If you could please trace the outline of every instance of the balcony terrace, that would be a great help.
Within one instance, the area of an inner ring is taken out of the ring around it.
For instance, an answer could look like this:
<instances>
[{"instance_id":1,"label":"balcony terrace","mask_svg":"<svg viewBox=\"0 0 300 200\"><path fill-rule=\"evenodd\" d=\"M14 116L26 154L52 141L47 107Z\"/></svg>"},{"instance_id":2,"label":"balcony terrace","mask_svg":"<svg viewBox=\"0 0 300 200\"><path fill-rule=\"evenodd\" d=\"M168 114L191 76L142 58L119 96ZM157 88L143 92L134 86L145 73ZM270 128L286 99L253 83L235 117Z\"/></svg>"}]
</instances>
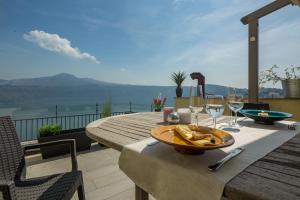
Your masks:
<instances>
[{"instance_id":1,"label":"balcony terrace","mask_svg":"<svg viewBox=\"0 0 300 200\"><path fill-rule=\"evenodd\" d=\"M136 187L132 181L119 169L118 163L120 155L120 151L127 145L142 141L150 137L150 130L158 125L162 125L162 113L143 113L115 116L111 118L101 119L89 125L87 129L87 134L95 140L113 148L102 147L95 143L93 144L91 150L82 152L77 155L79 169L83 171L83 175L86 194L86 199L97 199L122 200L138 198ZM245 195L250 196L255 192L255 195L272 195L269 197L276 197L278 190L281 192L278 198L289 195L290 199L296 198L299 194L292 184L297 184L298 178L294 177L294 172L298 173L294 165L297 166L297 160L286 160L284 157L292 159L298 155L298 146L300 137L296 137L253 164L227 184L224 191L224 195L229 199L239 199ZM70 160L69 156L64 156L43 160L40 154L35 154L26 157L27 163L27 178L36 177L63 172L71 170ZM205 125L211 125L212 121L205 115L201 115L200 120L200 124ZM228 121L228 117L224 116L218 120L220 123ZM250 188L237 189L242 185L246 185ZM274 184L272 190L268 189L268 184ZM262 169L267 174L272 173L266 176L260 173ZM296 152L292 155L289 154L288 149ZM284 181L281 180L282 176L288 176ZM276 178L272 175L274 169L276 173ZM76 194L72 199L77 199ZM263 185L257 183L263 181ZM241 180L246 181L241 184ZM151 195L149 199L154 199Z\"/></svg>"},{"instance_id":2,"label":"balcony terrace","mask_svg":"<svg viewBox=\"0 0 300 200\"><path fill-rule=\"evenodd\" d=\"M218 195L214 193L205 195L231 200L245 199L288 199L295 200L300 198L300 169L299 165L300 151L300 144L299 123L287 121L270 126L257 125L245 118L238 118L243 127L235 132L229 132L234 136L229 145L228 138L221 138L222 150L204 151L202 145L200 150L192 153L204 154L197 156L178 154L178 143L175 150L168 145L151 140L151 130L167 123L162 120L163 113L159 112L138 113L132 114L130 104L130 113L118 113L114 116L102 118L96 107L96 114L89 114L85 116L77 116L73 119L65 117L50 119L58 121L66 127L67 122L80 124L84 129L86 125L85 133L93 142L91 149L77 154L78 169L82 171L86 200L147 200L149 192L164 198L166 193L175 197L184 194L192 196L203 188L195 184L188 186L189 181L208 183L207 188L211 189L211 185L217 180L221 182L221 191ZM300 98L272 98L258 99L258 19L287 5L293 4L300 5L299 0L278 0L242 18L242 22L249 25L249 102L254 103L260 102L269 104L272 110L289 112L294 115L293 121L300 121ZM27 178L39 177L74 170L71 164L69 155L61 156L48 159L43 159L39 151L26 153ZM237 147L246 149L245 153L228 163L219 174L209 171L205 161L213 161L212 165L228 154L230 155ZM20 140L27 140L28 125L39 127L39 118L36 123L25 121L26 127L25 129L21 121L15 121L15 125L22 130L26 129L26 137ZM189 98L183 97L175 99L175 108L185 108L189 106ZM200 114L199 121L202 126L212 126L212 120L205 114ZM9 190L17 175L21 175L17 173L7 185L0 182L0 190ZM223 124L228 121L229 110L225 110L224 116L220 117L218 122ZM180 153L188 153L188 146L194 144L188 139ZM3 122L0 127L1 140L5 140L4 134L6 128ZM0 198L14 196L10 193L4 195L0 194ZM0 171L11 161L0 162L3 166ZM216 129L206 127L205 131L215 131ZM226 149L231 145L241 145L231 149ZM175 132L171 128L163 132ZM209 143L215 145L215 139ZM76 193L72 199L78 199ZM204 169L204 175L199 172ZM149 199L155 199L150 194ZM32 140L37 138L35 134ZM210 152L216 152L215 156ZM178 192L174 188L183 193Z\"/></svg>"}]
</instances>

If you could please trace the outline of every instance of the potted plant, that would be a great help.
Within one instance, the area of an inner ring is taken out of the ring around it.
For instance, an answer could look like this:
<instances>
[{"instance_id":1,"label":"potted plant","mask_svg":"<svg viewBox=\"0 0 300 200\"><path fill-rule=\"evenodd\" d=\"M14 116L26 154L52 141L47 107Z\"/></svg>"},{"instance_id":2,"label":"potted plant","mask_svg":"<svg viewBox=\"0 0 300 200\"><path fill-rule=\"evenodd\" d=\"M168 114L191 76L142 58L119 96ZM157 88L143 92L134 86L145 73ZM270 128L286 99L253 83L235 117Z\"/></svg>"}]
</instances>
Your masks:
<instances>
[{"instance_id":1,"label":"potted plant","mask_svg":"<svg viewBox=\"0 0 300 200\"><path fill-rule=\"evenodd\" d=\"M62 130L62 127L59 125L44 125L39 129L39 133L38 142L41 143L54 141L58 140L69 139L75 139L76 143L76 150L78 151L89 150L91 146L91 139L86 136L85 132L85 128ZM61 155L67 154L70 152L69 147L68 145L59 145L55 146L45 147L40 148L42 156L44 159Z\"/></svg>"},{"instance_id":2,"label":"potted plant","mask_svg":"<svg viewBox=\"0 0 300 200\"><path fill-rule=\"evenodd\" d=\"M155 112L160 112L161 110L164 106L167 98L166 97L162 98L160 94L158 97L153 99L153 103Z\"/></svg>"},{"instance_id":3,"label":"potted plant","mask_svg":"<svg viewBox=\"0 0 300 200\"><path fill-rule=\"evenodd\" d=\"M186 76L185 72L181 71L183 72L178 71L180 72L173 72L171 75L171 80L177 85L176 92L176 96L178 97L182 97L183 90L182 88L182 84L185 79L186 79L187 75Z\"/></svg>"},{"instance_id":4,"label":"potted plant","mask_svg":"<svg viewBox=\"0 0 300 200\"><path fill-rule=\"evenodd\" d=\"M271 69L266 70L263 79L265 79L268 83L268 81L272 81L274 85L275 84L279 81L281 81L282 87L284 94L285 97L290 98L300 98L300 67L293 67L293 66L285 68L282 76L281 77L278 73L279 66L275 65L270 68Z\"/></svg>"}]
</instances>

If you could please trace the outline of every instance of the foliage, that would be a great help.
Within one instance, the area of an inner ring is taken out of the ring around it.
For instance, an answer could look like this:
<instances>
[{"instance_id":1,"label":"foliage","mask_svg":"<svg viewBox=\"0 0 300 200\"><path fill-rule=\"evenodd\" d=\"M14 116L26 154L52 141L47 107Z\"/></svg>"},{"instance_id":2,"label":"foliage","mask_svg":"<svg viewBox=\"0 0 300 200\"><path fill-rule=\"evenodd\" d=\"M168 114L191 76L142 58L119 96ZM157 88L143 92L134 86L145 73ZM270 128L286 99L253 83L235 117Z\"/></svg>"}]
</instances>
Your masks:
<instances>
[{"instance_id":1,"label":"foliage","mask_svg":"<svg viewBox=\"0 0 300 200\"><path fill-rule=\"evenodd\" d=\"M263 85L267 83L266 76L267 75L266 71L261 71L259 74L258 80L258 84L259 88L262 88Z\"/></svg>"},{"instance_id":2,"label":"foliage","mask_svg":"<svg viewBox=\"0 0 300 200\"><path fill-rule=\"evenodd\" d=\"M159 109L163 108L167 99L166 97L162 98L161 93L159 96L153 99L153 104L155 109Z\"/></svg>"},{"instance_id":3,"label":"foliage","mask_svg":"<svg viewBox=\"0 0 300 200\"><path fill-rule=\"evenodd\" d=\"M102 113L103 117L107 117L111 116L112 112L112 106L111 97L110 97L106 98L106 99L103 106L103 111Z\"/></svg>"},{"instance_id":4,"label":"foliage","mask_svg":"<svg viewBox=\"0 0 300 200\"><path fill-rule=\"evenodd\" d=\"M178 87L182 87L181 86L183 82L186 78L187 76L185 72L183 70L182 72L180 71L178 72L173 72L171 75L171 79Z\"/></svg>"},{"instance_id":5,"label":"foliage","mask_svg":"<svg viewBox=\"0 0 300 200\"><path fill-rule=\"evenodd\" d=\"M259 84L261 85L271 81L273 84L274 85L279 81L284 80L295 79L299 79L300 77L300 67L296 67L290 66L292 67L286 67L284 70L283 76L279 75L279 68L276 64L265 71L260 72L259 80ZM298 74L297 72L298 70Z\"/></svg>"},{"instance_id":6,"label":"foliage","mask_svg":"<svg viewBox=\"0 0 300 200\"><path fill-rule=\"evenodd\" d=\"M55 135L59 135L62 129L63 128L59 125L45 125L40 128L39 129L39 133L41 137L51 136Z\"/></svg>"}]
</instances>

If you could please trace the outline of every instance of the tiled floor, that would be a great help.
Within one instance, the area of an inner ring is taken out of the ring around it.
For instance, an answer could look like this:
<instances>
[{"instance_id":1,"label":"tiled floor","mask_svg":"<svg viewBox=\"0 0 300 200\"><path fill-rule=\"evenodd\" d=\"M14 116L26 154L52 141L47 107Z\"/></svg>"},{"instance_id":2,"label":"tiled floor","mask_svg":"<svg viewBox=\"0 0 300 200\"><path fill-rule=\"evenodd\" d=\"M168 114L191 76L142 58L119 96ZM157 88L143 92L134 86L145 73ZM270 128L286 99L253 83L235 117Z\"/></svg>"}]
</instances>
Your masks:
<instances>
[{"instance_id":1,"label":"tiled floor","mask_svg":"<svg viewBox=\"0 0 300 200\"><path fill-rule=\"evenodd\" d=\"M77 157L79 169L83 171L84 182L85 186L86 198L88 200L105 200L134 200L134 184L118 167L118 160L120 153L117 151L110 148L102 148L97 144L93 144L91 151L86 152L78 154ZM66 171L71 170L71 161L69 157L58 157L58 158L41 161L40 156L35 156L34 158L30 157L30 163L28 163L27 172L27 177L32 177L62 172ZM77 199L76 194L73 199Z\"/></svg>"}]
</instances>

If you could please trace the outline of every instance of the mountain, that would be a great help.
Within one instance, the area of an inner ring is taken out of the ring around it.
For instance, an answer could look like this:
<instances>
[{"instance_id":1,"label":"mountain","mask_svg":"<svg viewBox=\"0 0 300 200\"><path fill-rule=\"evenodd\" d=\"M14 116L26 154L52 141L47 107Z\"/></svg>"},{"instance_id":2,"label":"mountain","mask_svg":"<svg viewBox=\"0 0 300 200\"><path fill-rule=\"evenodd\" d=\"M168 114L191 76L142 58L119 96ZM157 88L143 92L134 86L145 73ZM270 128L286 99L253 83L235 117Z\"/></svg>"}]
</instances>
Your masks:
<instances>
[{"instance_id":1,"label":"mountain","mask_svg":"<svg viewBox=\"0 0 300 200\"><path fill-rule=\"evenodd\" d=\"M6 80L0 79L0 85L3 84L4 84L8 81Z\"/></svg>"},{"instance_id":2,"label":"mountain","mask_svg":"<svg viewBox=\"0 0 300 200\"><path fill-rule=\"evenodd\" d=\"M22 86L76 86L93 85L97 85L110 84L108 83L88 78L78 78L73 75L65 73L61 73L53 76L36 78L17 79L9 80L0 80L0 85Z\"/></svg>"},{"instance_id":3,"label":"mountain","mask_svg":"<svg viewBox=\"0 0 300 200\"><path fill-rule=\"evenodd\" d=\"M79 78L70 74L63 73L47 77L21 79L7 80L0 80L0 108L6 108L10 107L19 108L43 108L56 105L83 105L88 104L103 103L107 97L111 97L113 104L128 104L130 101L136 104L141 104L150 105L152 103L152 99L162 93L163 96L167 97L167 105L174 105L175 90L175 86L154 86L128 85L104 82L88 78ZM207 84L206 87L206 92L212 94L227 95L228 88L224 86ZM282 91L278 89L271 89L265 88L262 93L267 96L270 92L282 94ZM238 92L246 96L247 96L247 89L237 89ZM183 87L184 91L183 96L188 96L189 87Z\"/></svg>"}]
</instances>

